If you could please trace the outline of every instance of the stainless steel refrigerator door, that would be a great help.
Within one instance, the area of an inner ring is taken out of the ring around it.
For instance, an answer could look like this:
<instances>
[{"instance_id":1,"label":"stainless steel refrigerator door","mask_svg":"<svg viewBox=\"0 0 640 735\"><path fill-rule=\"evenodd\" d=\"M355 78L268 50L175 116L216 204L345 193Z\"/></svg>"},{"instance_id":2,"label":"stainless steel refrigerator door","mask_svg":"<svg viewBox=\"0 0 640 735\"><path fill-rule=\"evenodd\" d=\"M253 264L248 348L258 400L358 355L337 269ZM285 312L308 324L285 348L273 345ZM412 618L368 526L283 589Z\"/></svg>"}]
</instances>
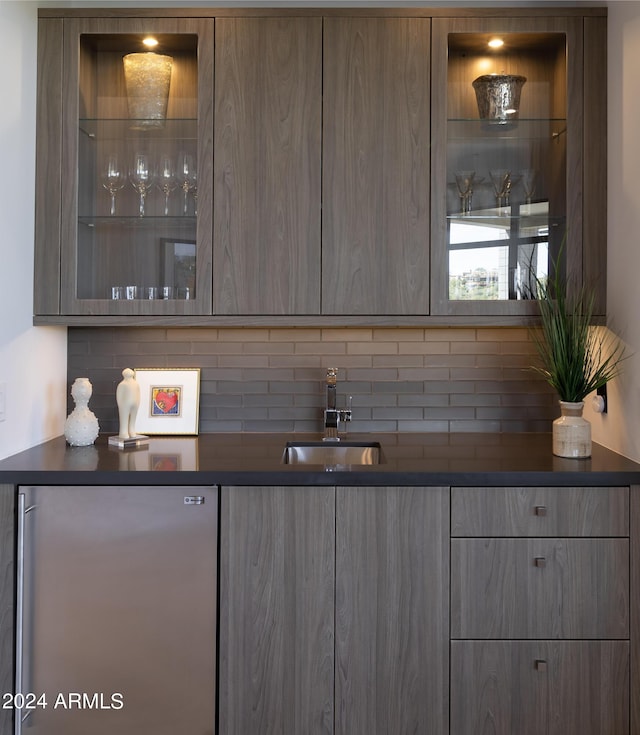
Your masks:
<instances>
[{"instance_id":1,"label":"stainless steel refrigerator door","mask_svg":"<svg viewBox=\"0 0 640 735\"><path fill-rule=\"evenodd\" d=\"M21 709L23 735L211 735L215 732L217 488L192 487L49 487L19 488L24 495L24 587L22 693L31 698L32 709Z\"/></svg>"}]
</instances>

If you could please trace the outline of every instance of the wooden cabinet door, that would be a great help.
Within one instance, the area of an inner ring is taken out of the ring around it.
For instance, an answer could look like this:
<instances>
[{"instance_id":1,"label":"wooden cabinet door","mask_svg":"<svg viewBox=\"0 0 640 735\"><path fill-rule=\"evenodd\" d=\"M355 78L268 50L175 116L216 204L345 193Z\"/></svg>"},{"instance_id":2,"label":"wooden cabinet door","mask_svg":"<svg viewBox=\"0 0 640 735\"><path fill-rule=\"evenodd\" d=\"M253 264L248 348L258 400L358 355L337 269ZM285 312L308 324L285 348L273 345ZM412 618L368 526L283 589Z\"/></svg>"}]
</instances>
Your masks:
<instances>
[{"instance_id":1,"label":"wooden cabinet door","mask_svg":"<svg viewBox=\"0 0 640 735\"><path fill-rule=\"evenodd\" d=\"M336 493L336 667L335 671L336 707L335 735L350 735L354 733L427 733L437 735L448 733L448 601L446 592L449 575L448 540L449 497L447 488L365 487L338 487Z\"/></svg>"},{"instance_id":2,"label":"wooden cabinet door","mask_svg":"<svg viewBox=\"0 0 640 735\"><path fill-rule=\"evenodd\" d=\"M323 145L322 314L408 315L428 313L429 283L430 20L426 18L359 18L331 17L324 20Z\"/></svg>"},{"instance_id":3,"label":"wooden cabinet door","mask_svg":"<svg viewBox=\"0 0 640 735\"><path fill-rule=\"evenodd\" d=\"M214 314L222 315L291 315L318 314L320 310L320 271L322 18L264 17L260 18L220 18L216 20L215 87L214 236L213 279Z\"/></svg>"},{"instance_id":4,"label":"wooden cabinet door","mask_svg":"<svg viewBox=\"0 0 640 735\"><path fill-rule=\"evenodd\" d=\"M546 539L470 539L454 538L451 543L451 638L582 638L629 638L629 539Z\"/></svg>"},{"instance_id":5,"label":"wooden cabinet door","mask_svg":"<svg viewBox=\"0 0 640 735\"><path fill-rule=\"evenodd\" d=\"M219 732L228 735L256 735L276 733L283 735L328 735L333 732L333 699L334 643L333 639L335 530L335 488L273 487L232 487L222 489L221 512Z\"/></svg>"},{"instance_id":6,"label":"wooden cabinet door","mask_svg":"<svg viewBox=\"0 0 640 735\"><path fill-rule=\"evenodd\" d=\"M629 731L629 643L623 641L451 641L451 735L626 735Z\"/></svg>"}]
</instances>

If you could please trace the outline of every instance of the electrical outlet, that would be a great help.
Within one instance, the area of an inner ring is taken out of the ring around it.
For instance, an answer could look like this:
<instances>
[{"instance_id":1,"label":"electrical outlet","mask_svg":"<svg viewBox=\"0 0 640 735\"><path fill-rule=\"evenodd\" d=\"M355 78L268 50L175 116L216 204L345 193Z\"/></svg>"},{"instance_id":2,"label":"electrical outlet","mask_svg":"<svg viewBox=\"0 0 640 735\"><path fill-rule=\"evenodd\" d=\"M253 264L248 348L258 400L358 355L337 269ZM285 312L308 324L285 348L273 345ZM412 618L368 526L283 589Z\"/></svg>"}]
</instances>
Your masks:
<instances>
[{"instance_id":1,"label":"electrical outlet","mask_svg":"<svg viewBox=\"0 0 640 735\"><path fill-rule=\"evenodd\" d=\"M4 421L6 417L5 413L6 411L6 383L0 381L0 421Z\"/></svg>"}]
</instances>

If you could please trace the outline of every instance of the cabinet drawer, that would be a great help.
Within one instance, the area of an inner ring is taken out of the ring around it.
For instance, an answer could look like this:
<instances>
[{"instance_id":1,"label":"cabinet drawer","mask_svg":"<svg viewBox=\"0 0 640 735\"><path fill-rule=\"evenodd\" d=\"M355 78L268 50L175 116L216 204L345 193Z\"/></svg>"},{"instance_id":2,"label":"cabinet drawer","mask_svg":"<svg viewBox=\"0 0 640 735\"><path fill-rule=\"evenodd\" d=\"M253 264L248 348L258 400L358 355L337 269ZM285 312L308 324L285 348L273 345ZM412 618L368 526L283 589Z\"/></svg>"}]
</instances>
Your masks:
<instances>
[{"instance_id":1,"label":"cabinet drawer","mask_svg":"<svg viewBox=\"0 0 640 735\"><path fill-rule=\"evenodd\" d=\"M487 639L514 638L549 639L576 638L629 638L629 544L627 539L537 539L451 539L451 637Z\"/></svg>"},{"instance_id":2,"label":"cabinet drawer","mask_svg":"<svg viewBox=\"0 0 640 735\"><path fill-rule=\"evenodd\" d=\"M629 487L595 487L591 488L537 487L518 488L512 487L452 488L452 536L629 536Z\"/></svg>"},{"instance_id":3,"label":"cabinet drawer","mask_svg":"<svg viewBox=\"0 0 640 735\"><path fill-rule=\"evenodd\" d=\"M455 641L451 645L451 735L467 735L485 733L497 735L627 735L629 731L629 643L621 641Z\"/></svg>"}]
</instances>

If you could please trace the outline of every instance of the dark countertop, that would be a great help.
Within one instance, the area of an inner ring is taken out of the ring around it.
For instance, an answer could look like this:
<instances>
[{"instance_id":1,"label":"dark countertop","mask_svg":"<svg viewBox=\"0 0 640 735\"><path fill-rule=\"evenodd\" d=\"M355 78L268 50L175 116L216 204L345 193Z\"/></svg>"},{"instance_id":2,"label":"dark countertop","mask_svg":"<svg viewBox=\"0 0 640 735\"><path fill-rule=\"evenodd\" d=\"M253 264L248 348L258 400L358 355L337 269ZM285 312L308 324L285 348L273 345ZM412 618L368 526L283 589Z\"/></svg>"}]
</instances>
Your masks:
<instances>
[{"instance_id":1,"label":"dark countertop","mask_svg":"<svg viewBox=\"0 0 640 735\"><path fill-rule=\"evenodd\" d=\"M380 441L386 462L378 465L329 470L322 466L282 464L285 442L292 440L320 440L320 434L231 434L204 434L197 437L152 437L147 448L123 451L109 447L107 436L100 436L94 446L68 447L62 436L0 461L0 482L8 484L55 484L234 485L404 485L408 486L539 485L572 486L640 484L640 465L595 443L591 458L580 460L556 457L551 453L551 434L413 434L348 435L350 440Z\"/></svg>"}]
</instances>

